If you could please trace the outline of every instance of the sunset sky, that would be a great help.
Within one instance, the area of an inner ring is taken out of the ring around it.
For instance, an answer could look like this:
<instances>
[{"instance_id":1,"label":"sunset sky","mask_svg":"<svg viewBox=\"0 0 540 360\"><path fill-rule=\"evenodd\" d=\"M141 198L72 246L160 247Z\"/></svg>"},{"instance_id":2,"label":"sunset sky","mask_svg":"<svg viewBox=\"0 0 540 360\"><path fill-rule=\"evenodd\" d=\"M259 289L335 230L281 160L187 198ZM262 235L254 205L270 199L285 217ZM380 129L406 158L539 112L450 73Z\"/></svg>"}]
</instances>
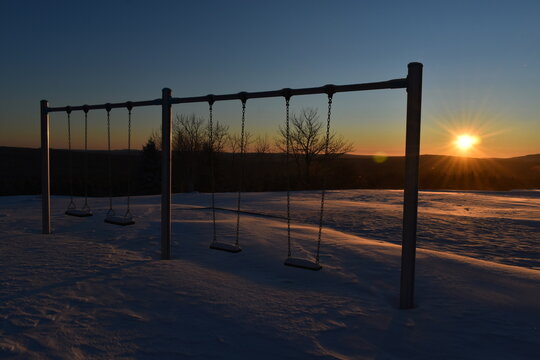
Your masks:
<instances>
[{"instance_id":1,"label":"sunset sky","mask_svg":"<svg viewBox=\"0 0 540 360\"><path fill-rule=\"evenodd\" d=\"M39 101L46 98L52 106L78 105L160 98L162 87L172 88L174 97L316 86L389 80L406 76L408 62L416 61L424 63L423 108L421 153L426 154L445 154L484 157L507 157L540 153L540 1L234 1L4 1L0 2L0 33L2 50L0 60L0 146L39 147ZM403 154L406 93L403 89L336 94L334 101L333 129L355 143L357 154ZM248 100L247 129L252 133L273 136L284 119L284 99ZM160 107L134 109L134 145L140 149L151 131L160 127ZM106 147L105 110L89 112L90 148L101 149ZM215 104L215 118L235 130L239 127L240 101ZM115 109L112 113L114 148L126 148L127 111ZM51 115L51 141L54 148L67 147L65 114L55 113ZM315 107L324 121L326 98L319 95L292 98L292 110L297 112L303 107ZM174 105L173 114L207 115L206 105ZM75 148L82 145L82 115L73 113ZM457 140L463 134L473 138Z\"/></svg>"}]
</instances>

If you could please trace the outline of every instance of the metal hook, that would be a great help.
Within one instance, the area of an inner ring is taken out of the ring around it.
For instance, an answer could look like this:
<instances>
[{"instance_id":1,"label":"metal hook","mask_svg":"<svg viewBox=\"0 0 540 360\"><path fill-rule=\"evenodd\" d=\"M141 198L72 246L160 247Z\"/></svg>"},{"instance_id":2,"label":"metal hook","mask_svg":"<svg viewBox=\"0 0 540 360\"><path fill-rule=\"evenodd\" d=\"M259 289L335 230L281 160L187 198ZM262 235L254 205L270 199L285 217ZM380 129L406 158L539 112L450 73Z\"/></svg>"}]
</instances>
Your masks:
<instances>
[{"instance_id":1,"label":"metal hook","mask_svg":"<svg viewBox=\"0 0 540 360\"><path fill-rule=\"evenodd\" d=\"M333 98L332 97L335 92L335 85L331 84L327 84L329 85L324 86L325 92L329 97L329 98Z\"/></svg>"},{"instance_id":2,"label":"metal hook","mask_svg":"<svg viewBox=\"0 0 540 360\"><path fill-rule=\"evenodd\" d=\"M286 100L290 100L290 99L292 96L292 90L289 88L286 88L282 89L283 96L284 96Z\"/></svg>"},{"instance_id":3,"label":"metal hook","mask_svg":"<svg viewBox=\"0 0 540 360\"><path fill-rule=\"evenodd\" d=\"M247 101L248 97L248 93L246 92L240 92L239 95L241 101L244 105Z\"/></svg>"}]
</instances>

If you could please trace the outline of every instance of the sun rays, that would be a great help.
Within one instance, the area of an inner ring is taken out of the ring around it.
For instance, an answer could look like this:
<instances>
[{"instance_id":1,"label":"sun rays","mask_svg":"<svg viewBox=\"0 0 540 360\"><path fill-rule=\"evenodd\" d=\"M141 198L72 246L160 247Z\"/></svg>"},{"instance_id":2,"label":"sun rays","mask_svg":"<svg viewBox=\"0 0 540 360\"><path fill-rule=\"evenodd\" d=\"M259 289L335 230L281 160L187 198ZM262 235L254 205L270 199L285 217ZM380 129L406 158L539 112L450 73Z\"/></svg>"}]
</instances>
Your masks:
<instances>
[{"instance_id":1,"label":"sun rays","mask_svg":"<svg viewBox=\"0 0 540 360\"><path fill-rule=\"evenodd\" d=\"M484 158L493 156L500 150L496 140L501 138L501 135L509 130L508 123L504 118L506 114L498 113L494 111L485 104L472 111L472 106L466 106L461 109L438 109L437 114L431 114L432 123L432 127L426 130L423 140L426 145L430 148L429 152L444 155ZM428 139L427 134L431 135Z\"/></svg>"},{"instance_id":2,"label":"sun rays","mask_svg":"<svg viewBox=\"0 0 540 360\"><path fill-rule=\"evenodd\" d=\"M454 140L454 144L458 150L464 153L474 148L474 146L480 143L480 139L478 136L466 134L461 134L463 135L458 135L455 141Z\"/></svg>"}]
</instances>

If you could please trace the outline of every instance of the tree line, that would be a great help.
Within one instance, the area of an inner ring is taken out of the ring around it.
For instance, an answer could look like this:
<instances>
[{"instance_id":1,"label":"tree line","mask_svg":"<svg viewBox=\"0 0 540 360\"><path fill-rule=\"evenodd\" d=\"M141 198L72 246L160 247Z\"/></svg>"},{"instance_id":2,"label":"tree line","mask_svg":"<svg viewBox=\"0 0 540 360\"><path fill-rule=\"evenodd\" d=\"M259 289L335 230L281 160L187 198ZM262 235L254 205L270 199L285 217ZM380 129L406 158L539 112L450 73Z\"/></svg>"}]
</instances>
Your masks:
<instances>
[{"instance_id":1,"label":"tree line","mask_svg":"<svg viewBox=\"0 0 540 360\"><path fill-rule=\"evenodd\" d=\"M316 110L307 108L291 116L289 143L290 154L288 170L286 165L286 129L281 125L272 136L246 133L244 138L245 156L240 158L241 136L219 122L213 124L211 140L208 120L193 114L175 116L173 131L173 192L237 191L241 177L243 191L273 191L315 189L325 187L331 189L398 189L403 188L404 157L387 157L384 162L369 156L347 155L353 149L352 144L331 131L328 144L329 154L325 156L326 123L320 121ZM421 155L419 186L425 189L485 190L540 189L540 154L507 159L475 159L434 155ZM83 195L86 187L90 196L108 196L110 189L107 151L90 151L86 154L79 150L51 149L51 193L59 195L69 195L71 187L75 196ZM161 190L161 133L153 130L141 151L111 151L112 193L116 196L126 195L129 187L133 195L158 194ZM40 179L41 158L39 149L0 147L0 195L39 194L41 190Z\"/></svg>"},{"instance_id":2,"label":"tree line","mask_svg":"<svg viewBox=\"0 0 540 360\"><path fill-rule=\"evenodd\" d=\"M241 134L232 132L228 126L215 121L211 130L207 119L194 114L188 115L183 114L177 115L173 122L172 144L173 162L173 176L179 191L210 191L214 185L216 191L231 191L236 189L240 180L246 189L257 191L264 191L289 186L294 189L307 189L321 187L322 177L327 175L328 166L331 160L353 150L353 144L334 132L330 132L327 141L325 125L320 120L316 109L306 108L297 113L291 114L288 140L289 146L289 154L287 162L287 132L285 126L280 126L274 137L270 138L267 134L255 136L246 131L242 140ZM159 162L157 155L161 148L161 140L160 131L154 130L143 148L143 157L147 162L145 169L152 170L152 163ZM159 175L152 178L156 189L159 185ZM241 157L242 149L245 155Z\"/></svg>"}]
</instances>

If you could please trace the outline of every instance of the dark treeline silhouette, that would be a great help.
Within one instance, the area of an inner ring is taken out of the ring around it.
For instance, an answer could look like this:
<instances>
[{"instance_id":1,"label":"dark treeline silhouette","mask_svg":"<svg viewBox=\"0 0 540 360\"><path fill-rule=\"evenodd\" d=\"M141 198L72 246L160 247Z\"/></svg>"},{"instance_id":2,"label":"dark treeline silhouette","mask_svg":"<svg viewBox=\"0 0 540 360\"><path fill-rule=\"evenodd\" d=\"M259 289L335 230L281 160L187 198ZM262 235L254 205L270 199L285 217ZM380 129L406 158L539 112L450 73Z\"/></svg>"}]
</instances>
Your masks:
<instances>
[{"instance_id":1,"label":"dark treeline silhouette","mask_svg":"<svg viewBox=\"0 0 540 360\"><path fill-rule=\"evenodd\" d=\"M173 192L212 192L213 184L216 192L237 191L241 179L242 191L267 191L319 189L324 186L331 189L399 189L403 187L404 157L378 157L345 155L353 150L353 144L331 131L326 135L326 123L320 121L317 110L305 107L298 113L291 113L288 141L286 127L280 126L275 137L271 140L267 135L254 137L247 131L244 136L231 132L227 126L214 121L210 130L208 119L194 115L177 115L174 121L172 134ZM109 155L107 151L89 151L86 155L83 151L51 150L51 190L53 194L74 195L107 196L111 188L114 196L127 195L128 187L133 195L161 193L161 139L159 131L154 131L140 151L111 151L111 174L109 174ZM540 154L508 159L476 159L431 155L424 155L420 162L420 188L427 189L499 190L540 188ZM1 166L0 195L27 194L40 194L40 154L38 149L31 149L0 147ZM286 160L287 142L289 147L288 167Z\"/></svg>"},{"instance_id":2,"label":"dark treeline silhouette","mask_svg":"<svg viewBox=\"0 0 540 360\"><path fill-rule=\"evenodd\" d=\"M228 191L236 189L240 180L240 173L244 173L242 180L247 189L257 188L263 191L286 181L286 175L281 170L285 165L283 157L274 153L285 153L287 148L287 131L281 127L274 139L270 140L267 135L254 138L248 130L242 139L241 134L231 132L227 126L214 122L211 130L207 120L194 114L190 115L177 115L173 124L172 143L174 169L173 173L179 180L181 191L192 191L211 187L210 155L214 166L215 188ZM320 183L317 178L321 155L328 149L328 157L335 157L353 150L352 144L333 132L329 132L328 145L326 147L326 131L315 109L305 108L298 114L292 113L289 133L290 175L293 185L297 176L304 176L300 181L302 188L309 188ZM159 148L160 136L155 131L150 137L148 144L155 143ZM241 157L242 149L246 155Z\"/></svg>"},{"instance_id":3,"label":"dark treeline silhouette","mask_svg":"<svg viewBox=\"0 0 540 360\"><path fill-rule=\"evenodd\" d=\"M483 190L540 189L540 154L506 159L479 159L432 155L422 155L420 161L420 188L425 189ZM326 187L333 189L365 188L370 189L399 189L403 187L404 157L388 157L384 162L376 161L370 156L341 155L322 161L320 156L313 162L309 184L305 180L305 170L295 162L291 161L291 189L319 189L326 177ZM145 146L143 151L113 151L111 156L113 192L117 197L127 193L127 173L131 166L132 193L136 195L160 193L160 156L159 145L150 140ZM40 194L40 149L0 147L0 195ZM245 173L243 184L243 191L276 191L285 190L287 186L284 154L251 152L245 155ZM211 182L208 151L202 151L192 153L192 159L185 153L175 151L173 158L173 192L195 191L206 192L211 191ZM221 152L214 155L216 192L237 191L239 175L239 153ZM107 196L109 192L108 181L108 156L106 151L88 151L88 192L90 196ZM52 149L51 154L51 190L53 194L69 195L70 190L70 156L68 151ZM72 155L73 189L76 195L84 195L85 156L83 151L74 151Z\"/></svg>"}]
</instances>

